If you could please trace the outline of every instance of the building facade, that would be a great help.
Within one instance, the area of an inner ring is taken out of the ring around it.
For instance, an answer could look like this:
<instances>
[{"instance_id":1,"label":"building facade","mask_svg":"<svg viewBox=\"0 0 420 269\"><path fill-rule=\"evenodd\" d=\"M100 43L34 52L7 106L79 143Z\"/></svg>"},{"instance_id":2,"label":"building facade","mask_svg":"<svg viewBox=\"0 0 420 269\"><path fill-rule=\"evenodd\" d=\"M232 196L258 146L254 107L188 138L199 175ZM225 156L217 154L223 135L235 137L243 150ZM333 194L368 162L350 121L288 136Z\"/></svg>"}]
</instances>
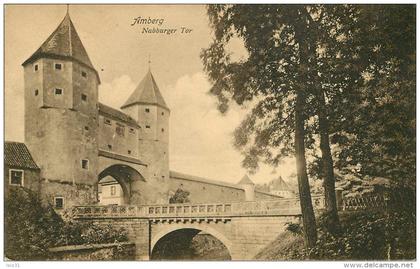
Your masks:
<instances>
[{"instance_id":1,"label":"building facade","mask_svg":"<svg viewBox=\"0 0 420 269\"><path fill-rule=\"evenodd\" d=\"M230 184L195 177L174 172L169 170L169 127L170 111L150 70L146 74L120 110L101 104L98 100L98 87L101 82L97 71L92 64L68 13L56 29L46 40L22 65L24 69L25 105L25 144L40 170L40 193L51 202L60 202L59 209L79 204L96 204L101 198L104 203L104 189L118 183L121 194L119 198L110 202L120 204L140 204L167 203L171 195L179 188L191 191L191 202L240 201L254 199L275 199L276 195L259 192L254 193L254 188L246 184ZM108 178L114 178L111 185Z\"/></svg>"}]
</instances>

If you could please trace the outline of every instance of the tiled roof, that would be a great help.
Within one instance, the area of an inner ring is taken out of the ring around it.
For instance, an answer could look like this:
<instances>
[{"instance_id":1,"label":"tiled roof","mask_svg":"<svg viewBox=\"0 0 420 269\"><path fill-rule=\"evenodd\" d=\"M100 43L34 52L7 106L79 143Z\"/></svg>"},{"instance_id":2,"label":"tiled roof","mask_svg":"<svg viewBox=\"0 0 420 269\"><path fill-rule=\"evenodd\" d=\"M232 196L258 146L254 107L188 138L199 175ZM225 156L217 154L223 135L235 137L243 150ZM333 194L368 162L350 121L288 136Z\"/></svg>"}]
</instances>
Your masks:
<instances>
[{"instance_id":1,"label":"tiled roof","mask_svg":"<svg viewBox=\"0 0 420 269\"><path fill-rule=\"evenodd\" d=\"M253 181L252 183L252 180L247 176L249 175L244 175L244 177L236 184L241 185L247 185L245 184L251 185L255 185Z\"/></svg>"},{"instance_id":2,"label":"tiled roof","mask_svg":"<svg viewBox=\"0 0 420 269\"><path fill-rule=\"evenodd\" d=\"M142 80L137 87L124 104L121 108L124 108L132 105L139 104L145 104L156 105L169 110L168 106L166 104L154 78L149 68L148 72L146 75Z\"/></svg>"},{"instance_id":3,"label":"tiled roof","mask_svg":"<svg viewBox=\"0 0 420 269\"><path fill-rule=\"evenodd\" d=\"M98 103L99 107L99 113L104 115L115 119L129 124L134 126L139 127L139 126L135 120L123 112L109 106L105 105L101 103Z\"/></svg>"},{"instance_id":4,"label":"tiled roof","mask_svg":"<svg viewBox=\"0 0 420 269\"><path fill-rule=\"evenodd\" d=\"M90 59L85 49L73 24L68 13L67 13L63 20L55 30L44 42L22 65L26 65L26 64L34 61L41 57L62 58L74 60L86 66L95 71L96 75L99 77L95 69L92 64Z\"/></svg>"},{"instance_id":5,"label":"tiled roof","mask_svg":"<svg viewBox=\"0 0 420 269\"><path fill-rule=\"evenodd\" d=\"M16 142L7 142L6 140L5 144L4 153L4 159L5 165L12 167L18 168L35 169L39 169L39 168L33 159L29 151L24 143Z\"/></svg>"}]
</instances>

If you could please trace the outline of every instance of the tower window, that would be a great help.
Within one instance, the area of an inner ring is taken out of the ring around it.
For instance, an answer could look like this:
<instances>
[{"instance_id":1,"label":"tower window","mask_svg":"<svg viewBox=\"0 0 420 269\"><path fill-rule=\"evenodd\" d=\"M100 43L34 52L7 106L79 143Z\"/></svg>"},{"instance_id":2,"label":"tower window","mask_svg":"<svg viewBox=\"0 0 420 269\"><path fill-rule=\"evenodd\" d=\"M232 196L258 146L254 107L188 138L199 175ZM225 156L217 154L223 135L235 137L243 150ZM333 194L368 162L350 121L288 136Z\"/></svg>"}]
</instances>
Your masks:
<instances>
[{"instance_id":1,"label":"tower window","mask_svg":"<svg viewBox=\"0 0 420 269\"><path fill-rule=\"evenodd\" d=\"M63 89L57 88L55 90L55 95L62 95L63 93Z\"/></svg>"},{"instance_id":2,"label":"tower window","mask_svg":"<svg viewBox=\"0 0 420 269\"><path fill-rule=\"evenodd\" d=\"M124 125L120 124L117 123L116 129L116 133L121 136L124 136L125 134L125 129Z\"/></svg>"},{"instance_id":3,"label":"tower window","mask_svg":"<svg viewBox=\"0 0 420 269\"><path fill-rule=\"evenodd\" d=\"M81 94L81 97L82 101L87 101L87 95L85 94Z\"/></svg>"},{"instance_id":4,"label":"tower window","mask_svg":"<svg viewBox=\"0 0 420 269\"><path fill-rule=\"evenodd\" d=\"M105 118L104 121L105 124L107 125L111 125L111 120Z\"/></svg>"},{"instance_id":5,"label":"tower window","mask_svg":"<svg viewBox=\"0 0 420 269\"><path fill-rule=\"evenodd\" d=\"M55 69L56 70L62 70L62 64L61 63L57 63L54 65Z\"/></svg>"},{"instance_id":6,"label":"tower window","mask_svg":"<svg viewBox=\"0 0 420 269\"><path fill-rule=\"evenodd\" d=\"M150 125L146 125L145 127L149 129L150 129Z\"/></svg>"},{"instance_id":7,"label":"tower window","mask_svg":"<svg viewBox=\"0 0 420 269\"><path fill-rule=\"evenodd\" d=\"M164 112L162 112L161 114L163 117L164 113Z\"/></svg>"},{"instance_id":8,"label":"tower window","mask_svg":"<svg viewBox=\"0 0 420 269\"><path fill-rule=\"evenodd\" d=\"M82 169L84 169L88 170L89 168L89 160L85 159L83 159L82 162L81 167L82 165Z\"/></svg>"},{"instance_id":9,"label":"tower window","mask_svg":"<svg viewBox=\"0 0 420 269\"><path fill-rule=\"evenodd\" d=\"M23 170L11 169L9 169L9 183L10 185L23 186L24 172Z\"/></svg>"},{"instance_id":10,"label":"tower window","mask_svg":"<svg viewBox=\"0 0 420 269\"><path fill-rule=\"evenodd\" d=\"M107 145L109 150L112 150L112 145L109 144Z\"/></svg>"},{"instance_id":11,"label":"tower window","mask_svg":"<svg viewBox=\"0 0 420 269\"><path fill-rule=\"evenodd\" d=\"M82 77L87 78L87 73L83 71L81 73Z\"/></svg>"},{"instance_id":12,"label":"tower window","mask_svg":"<svg viewBox=\"0 0 420 269\"><path fill-rule=\"evenodd\" d=\"M34 94L36 96L38 96L39 92L39 90L37 89L35 89Z\"/></svg>"},{"instance_id":13,"label":"tower window","mask_svg":"<svg viewBox=\"0 0 420 269\"><path fill-rule=\"evenodd\" d=\"M131 150L128 150L128 154L131 154Z\"/></svg>"},{"instance_id":14,"label":"tower window","mask_svg":"<svg viewBox=\"0 0 420 269\"><path fill-rule=\"evenodd\" d=\"M148 109L147 107L145 110L146 113L149 113L150 111L149 107Z\"/></svg>"},{"instance_id":15,"label":"tower window","mask_svg":"<svg viewBox=\"0 0 420 269\"><path fill-rule=\"evenodd\" d=\"M90 127L86 126L83 128L87 131L90 129L88 128Z\"/></svg>"},{"instance_id":16,"label":"tower window","mask_svg":"<svg viewBox=\"0 0 420 269\"><path fill-rule=\"evenodd\" d=\"M64 198L59 196L55 196L57 197L54 197L54 207L57 209L63 209L64 207Z\"/></svg>"},{"instance_id":17,"label":"tower window","mask_svg":"<svg viewBox=\"0 0 420 269\"><path fill-rule=\"evenodd\" d=\"M161 132L164 132L164 128L163 129L162 127Z\"/></svg>"},{"instance_id":18,"label":"tower window","mask_svg":"<svg viewBox=\"0 0 420 269\"><path fill-rule=\"evenodd\" d=\"M135 134L135 132L134 128L130 128L129 131L130 133Z\"/></svg>"},{"instance_id":19,"label":"tower window","mask_svg":"<svg viewBox=\"0 0 420 269\"><path fill-rule=\"evenodd\" d=\"M35 64L34 67L34 71L38 71L39 67L38 64Z\"/></svg>"}]
</instances>

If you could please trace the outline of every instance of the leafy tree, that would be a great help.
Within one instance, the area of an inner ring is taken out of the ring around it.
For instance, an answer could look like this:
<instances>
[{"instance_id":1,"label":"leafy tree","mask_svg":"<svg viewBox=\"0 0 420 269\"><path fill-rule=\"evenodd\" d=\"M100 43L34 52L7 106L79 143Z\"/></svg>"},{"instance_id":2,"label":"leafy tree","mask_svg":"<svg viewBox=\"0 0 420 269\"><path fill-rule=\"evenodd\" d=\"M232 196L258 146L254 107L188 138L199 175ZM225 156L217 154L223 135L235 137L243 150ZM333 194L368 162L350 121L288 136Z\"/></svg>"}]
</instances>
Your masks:
<instances>
[{"instance_id":1,"label":"leafy tree","mask_svg":"<svg viewBox=\"0 0 420 269\"><path fill-rule=\"evenodd\" d=\"M190 192L182 189L178 188L174 194L169 198L169 203L186 203L190 202L189 198Z\"/></svg>"},{"instance_id":2,"label":"leafy tree","mask_svg":"<svg viewBox=\"0 0 420 269\"><path fill-rule=\"evenodd\" d=\"M306 167L305 146L305 135L309 146L314 141L304 124L308 116L307 100L314 80L310 67L314 56L313 39L307 18L310 12L304 5L209 5L208 12L211 24L214 30L215 38L209 48L203 51L201 56L208 74L213 84L210 92L218 97L220 112L226 112L230 101L243 105L252 102L256 103L252 111L235 131L235 145L245 155L243 165L253 170L257 169L260 161L276 166L282 158L294 152L296 157L298 182L303 221L303 227L306 246L313 246L316 241L315 221ZM228 51L229 41L235 37L241 38L248 53L248 58L233 62Z\"/></svg>"},{"instance_id":3,"label":"leafy tree","mask_svg":"<svg viewBox=\"0 0 420 269\"><path fill-rule=\"evenodd\" d=\"M340 147L337 153L337 167L341 172L356 173L364 178L368 177L382 177L391 179L394 185L399 185L415 187L415 121L415 69L415 5L364 5L358 7L358 31L353 38L360 48L358 52L358 68L365 78L354 85L352 92L344 92L345 96L340 98L346 101L345 106L338 102L331 102L331 108L334 116L332 141Z\"/></svg>"}]
</instances>

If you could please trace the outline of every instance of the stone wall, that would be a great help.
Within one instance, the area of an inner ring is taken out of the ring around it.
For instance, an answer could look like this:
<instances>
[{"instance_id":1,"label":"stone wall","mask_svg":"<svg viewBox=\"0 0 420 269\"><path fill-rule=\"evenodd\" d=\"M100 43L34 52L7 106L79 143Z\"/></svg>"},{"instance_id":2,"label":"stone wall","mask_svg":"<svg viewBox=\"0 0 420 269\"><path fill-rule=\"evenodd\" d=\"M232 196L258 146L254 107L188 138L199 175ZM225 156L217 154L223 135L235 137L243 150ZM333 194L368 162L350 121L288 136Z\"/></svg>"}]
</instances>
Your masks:
<instances>
[{"instance_id":1,"label":"stone wall","mask_svg":"<svg viewBox=\"0 0 420 269\"><path fill-rule=\"evenodd\" d=\"M68 182L55 181L51 180L41 179L40 182L40 190L41 198L47 203L54 205L54 197L64 197L64 209L67 208L78 205L94 204L97 200L96 193L96 186L94 185L76 183Z\"/></svg>"},{"instance_id":2,"label":"stone wall","mask_svg":"<svg viewBox=\"0 0 420 269\"><path fill-rule=\"evenodd\" d=\"M189 198L192 203L202 203L225 202L230 202L245 201L245 194L243 189L237 188L226 187L226 186L202 182L183 179L179 178L171 177L170 180L170 192L175 193L176 189L181 189L190 192Z\"/></svg>"},{"instance_id":3,"label":"stone wall","mask_svg":"<svg viewBox=\"0 0 420 269\"><path fill-rule=\"evenodd\" d=\"M113 261L117 260L124 261L134 260L135 256L135 244L130 242L121 242L119 243L100 244L86 245L77 245L58 247L53 248L49 249L51 257L50 260L71 261Z\"/></svg>"}]
</instances>

